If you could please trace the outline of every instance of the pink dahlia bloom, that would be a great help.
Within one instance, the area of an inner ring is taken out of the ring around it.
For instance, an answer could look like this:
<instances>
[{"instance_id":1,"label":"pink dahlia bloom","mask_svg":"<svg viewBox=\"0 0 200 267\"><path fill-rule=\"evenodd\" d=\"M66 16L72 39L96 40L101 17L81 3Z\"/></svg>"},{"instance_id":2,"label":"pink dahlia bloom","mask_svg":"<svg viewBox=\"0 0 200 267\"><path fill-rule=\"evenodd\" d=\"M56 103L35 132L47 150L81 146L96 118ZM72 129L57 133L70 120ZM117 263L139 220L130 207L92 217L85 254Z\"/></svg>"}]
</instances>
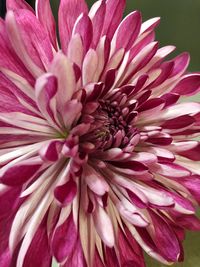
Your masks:
<instances>
[{"instance_id":1,"label":"pink dahlia bloom","mask_svg":"<svg viewBox=\"0 0 200 267\"><path fill-rule=\"evenodd\" d=\"M124 266L144 267L143 250L156 259L166 264L183 260L183 250L182 245L185 229L200 230L200 223L194 212L200 201L200 145L196 138L200 135L200 103L192 102L178 102L180 97L195 95L200 90L200 73L190 74L186 72L189 61L188 53L184 53L169 61L164 61L166 56L174 50L173 45L159 48L158 42L154 41L154 30L159 22L158 17L143 23L139 12L135 11L122 20L126 0L109 0L96 2L89 12L85 0L61 0L58 17L60 46L56 37L56 26L48 0L36 0L36 12L22 0L7 0L7 15L5 21L0 20L0 215L0 267L50 267L53 256L61 267L114 267Z\"/></svg>"}]
</instances>

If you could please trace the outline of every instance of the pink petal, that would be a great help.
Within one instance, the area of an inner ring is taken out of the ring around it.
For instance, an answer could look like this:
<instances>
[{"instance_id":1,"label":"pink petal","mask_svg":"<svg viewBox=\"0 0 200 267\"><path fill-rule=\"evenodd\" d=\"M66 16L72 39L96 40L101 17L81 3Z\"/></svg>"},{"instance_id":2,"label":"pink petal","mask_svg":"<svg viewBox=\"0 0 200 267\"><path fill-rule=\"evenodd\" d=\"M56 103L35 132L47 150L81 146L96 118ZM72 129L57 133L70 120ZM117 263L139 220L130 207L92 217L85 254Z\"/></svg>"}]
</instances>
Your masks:
<instances>
[{"instance_id":1,"label":"pink petal","mask_svg":"<svg viewBox=\"0 0 200 267\"><path fill-rule=\"evenodd\" d=\"M76 99L70 100L72 101L67 102L64 108L64 118L63 118L65 126L68 129L70 129L74 123L75 124L77 122L81 114L82 108L82 104Z\"/></svg>"},{"instance_id":2,"label":"pink petal","mask_svg":"<svg viewBox=\"0 0 200 267\"><path fill-rule=\"evenodd\" d=\"M63 262L66 258L71 256L76 246L77 238L77 230L73 221L73 217L71 213L70 215L65 221L62 225L60 225L56 228L52 238L52 248L53 254L57 261L59 262Z\"/></svg>"},{"instance_id":3,"label":"pink petal","mask_svg":"<svg viewBox=\"0 0 200 267\"><path fill-rule=\"evenodd\" d=\"M54 195L55 197L62 205L63 206L67 205L72 202L77 192L77 186L75 181L71 178L69 181L62 185L56 187L54 191Z\"/></svg>"},{"instance_id":4,"label":"pink petal","mask_svg":"<svg viewBox=\"0 0 200 267\"><path fill-rule=\"evenodd\" d=\"M95 193L98 195L103 196L109 189L109 187L107 183L103 177L96 171L91 166L87 165L84 167L84 171L83 173L85 181L90 189Z\"/></svg>"},{"instance_id":5,"label":"pink petal","mask_svg":"<svg viewBox=\"0 0 200 267\"><path fill-rule=\"evenodd\" d=\"M101 36L104 23L104 20L106 12L106 5L105 1L99 1L99 3L97 2L94 4L90 11L89 15L92 21L93 29L93 45L95 49L99 41ZM98 3L98 9L96 6Z\"/></svg>"},{"instance_id":6,"label":"pink petal","mask_svg":"<svg viewBox=\"0 0 200 267\"><path fill-rule=\"evenodd\" d=\"M53 54L51 45L50 40L44 29L34 15L34 14L29 11L25 10L20 10L20 12L13 13L10 11L7 15L6 20L9 37L12 43L14 49L21 59L27 67L29 63L29 68L34 64L38 66L43 71L53 59ZM32 61L32 64L26 61Z\"/></svg>"},{"instance_id":7,"label":"pink petal","mask_svg":"<svg viewBox=\"0 0 200 267\"><path fill-rule=\"evenodd\" d=\"M91 45L93 37L93 29L92 22L88 15L86 14L82 14L77 20L75 26L74 24L73 33L72 33L74 37L75 34L79 34L81 38L83 43L84 53L85 55L89 49Z\"/></svg>"},{"instance_id":8,"label":"pink petal","mask_svg":"<svg viewBox=\"0 0 200 267\"><path fill-rule=\"evenodd\" d=\"M85 86L91 82L93 82L94 77L98 64L98 57L96 51L92 49L90 49L85 56L83 63L82 70L82 80L83 86Z\"/></svg>"},{"instance_id":9,"label":"pink petal","mask_svg":"<svg viewBox=\"0 0 200 267\"><path fill-rule=\"evenodd\" d=\"M80 67L76 69L80 72L81 72L80 69L82 65L83 56L83 42L81 36L79 34L75 34L75 35L71 37L68 47L67 54L69 59L77 65L74 65ZM78 78L77 81L80 78L81 74L80 75L80 76L78 75L77 74Z\"/></svg>"},{"instance_id":10,"label":"pink petal","mask_svg":"<svg viewBox=\"0 0 200 267\"><path fill-rule=\"evenodd\" d=\"M155 135L151 137L151 136L145 141L147 142L155 145L162 146L167 146L171 144L173 139L172 138L169 134L159 133L160 134L155 134Z\"/></svg>"},{"instance_id":11,"label":"pink petal","mask_svg":"<svg viewBox=\"0 0 200 267\"><path fill-rule=\"evenodd\" d=\"M16 95L20 94L18 88L9 80L1 73L0 74L0 112L18 112L29 113L30 111L20 103L16 96ZM24 95L20 96L20 97L24 98ZM28 99L27 97L26 100Z\"/></svg>"},{"instance_id":12,"label":"pink petal","mask_svg":"<svg viewBox=\"0 0 200 267\"><path fill-rule=\"evenodd\" d=\"M21 77L26 77L27 81L33 86L35 81L32 75L28 71L24 65L14 51L10 42L8 36L7 30L5 25L5 21L0 19L0 45L1 53L0 62L0 66L4 68L12 71L17 74L23 76Z\"/></svg>"},{"instance_id":13,"label":"pink petal","mask_svg":"<svg viewBox=\"0 0 200 267\"><path fill-rule=\"evenodd\" d=\"M50 2L49 0L36 0L36 10L37 16L41 24L44 28L48 34L52 44L56 51L58 49L57 46L56 27L56 23L51 9Z\"/></svg>"},{"instance_id":14,"label":"pink petal","mask_svg":"<svg viewBox=\"0 0 200 267\"><path fill-rule=\"evenodd\" d=\"M67 52L67 48L72 34L72 30L76 21L79 16L83 13L87 14L88 13L88 9L86 4L84 0L61 0L60 2L58 18L59 18L59 33L61 44L62 49L65 53Z\"/></svg>"},{"instance_id":15,"label":"pink petal","mask_svg":"<svg viewBox=\"0 0 200 267\"><path fill-rule=\"evenodd\" d=\"M113 38L115 40L116 44L116 50L118 50L121 48L128 50L133 46L134 42L138 36L139 32L140 32L141 22L141 16L139 12L138 11L134 11L134 12L128 15L121 23L116 31L116 32ZM131 32L130 30L131 28Z\"/></svg>"},{"instance_id":16,"label":"pink petal","mask_svg":"<svg viewBox=\"0 0 200 267\"><path fill-rule=\"evenodd\" d=\"M156 169L155 173L156 172L160 174L170 178L174 178L185 177L190 175L190 171L185 168L180 166L180 165L173 163L164 163L160 164L156 164L157 171Z\"/></svg>"},{"instance_id":17,"label":"pink petal","mask_svg":"<svg viewBox=\"0 0 200 267\"><path fill-rule=\"evenodd\" d=\"M57 99L58 108L60 112L63 116L64 118L64 108L67 102L71 99L76 87L75 76L74 70L72 64L68 58L63 54L60 52L61 53L57 53L55 57L51 66L51 72L57 77L58 83L58 92L56 97Z\"/></svg>"},{"instance_id":18,"label":"pink petal","mask_svg":"<svg viewBox=\"0 0 200 267\"><path fill-rule=\"evenodd\" d=\"M54 75L50 74L45 74L38 79L35 86L36 102L42 114L50 124L52 126L58 129L59 130L58 126L57 125L59 122L57 118L57 111L56 100L57 90L58 92L57 86L58 82L56 77Z\"/></svg>"},{"instance_id":19,"label":"pink petal","mask_svg":"<svg viewBox=\"0 0 200 267\"><path fill-rule=\"evenodd\" d=\"M146 21L143 23L142 22L141 33L143 33L154 30L156 26L157 27L158 26L160 22L160 18L159 17L155 17L155 18L150 19Z\"/></svg>"},{"instance_id":20,"label":"pink petal","mask_svg":"<svg viewBox=\"0 0 200 267\"><path fill-rule=\"evenodd\" d=\"M104 24L102 34L102 36L105 35L111 40L115 31L119 24L122 18L126 3L126 1L124 0L107 0L106 3L106 11Z\"/></svg>"},{"instance_id":21,"label":"pink petal","mask_svg":"<svg viewBox=\"0 0 200 267\"><path fill-rule=\"evenodd\" d=\"M96 230L102 240L106 246L111 247L113 247L115 242L114 235L114 233L112 223L108 215L102 207L97 205L95 210L93 214L94 223L96 228ZM106 228L105 226L106 224Z\"/></svg>"},{"instance_id":22,"label":"pink petal","mask_svg":"<svg viewBox=\"0 0 200 267\"><path fill-rule=\"evenodd\" d=\"M34 14L34 11L28 3L24 0L7 0L6 3L7 10L13 10L13 11L21 9L26 9L33 12Z\"/></svg>"}]
</instances>

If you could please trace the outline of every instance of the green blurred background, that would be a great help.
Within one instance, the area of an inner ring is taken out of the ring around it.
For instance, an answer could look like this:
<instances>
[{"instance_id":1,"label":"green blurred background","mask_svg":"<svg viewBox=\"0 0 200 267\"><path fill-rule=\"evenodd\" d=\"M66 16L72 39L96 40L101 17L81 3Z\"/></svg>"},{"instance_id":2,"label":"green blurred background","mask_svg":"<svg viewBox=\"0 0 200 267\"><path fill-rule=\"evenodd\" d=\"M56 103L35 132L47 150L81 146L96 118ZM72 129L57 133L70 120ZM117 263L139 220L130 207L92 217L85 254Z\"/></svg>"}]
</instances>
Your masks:
<instances>
[{"instance_id":1,"label":"green blurred background","mask_svg":"<svg viewBox=\"0 0 200 267\"><path fill-rule=\"evenodd\" d=\"M153 17L161 16L161 23L157 31L157 40L159 40L161 46L171 44L175 45L178 48L174 55L181 52L186 51L190 52L191 58L190 71L196 71L200 70L200 36L199 32L200 24L200 0L152 0L127 0L127 8L126 13L136 9L141 11L143 16L143 21ZM177 267L200 267L200 233L188 233L184 244L185 250L185 263L173 265ZM165 266L159 264L147 257L147 267L158 267ZM55 15L58 6L59 0L51 0ZM88 4L91 5L96 1L87 0ZM34 5L34 0L28 0ZM52 266L57 267L56 262ZM196 98L195 100L200 100L200 98Z\"/></svg>"}]
</instances>

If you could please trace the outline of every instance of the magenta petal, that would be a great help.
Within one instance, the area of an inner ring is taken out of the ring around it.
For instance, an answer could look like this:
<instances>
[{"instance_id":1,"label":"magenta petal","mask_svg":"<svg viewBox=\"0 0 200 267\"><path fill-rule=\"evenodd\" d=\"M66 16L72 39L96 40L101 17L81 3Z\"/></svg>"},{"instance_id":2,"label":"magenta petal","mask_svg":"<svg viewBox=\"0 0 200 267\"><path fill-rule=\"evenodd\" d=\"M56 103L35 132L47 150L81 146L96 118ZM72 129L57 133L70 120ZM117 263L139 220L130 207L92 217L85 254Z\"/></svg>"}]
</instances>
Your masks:
<instances>
[{"instance_id":1,"label":"magenta petal","mask_svg":"<svg viewBox=\"0 0 200 267\"><path fill-rule=\"evenodd\" d=\"M153 239L159 250L165 258L169 261L175 262L178 260L180 253L180 246L177 238L175 234L172 230L171 228L160 216L153 212L149 212L152 219L154 226L154 234Z\"/></svg>"},{"instance_id":2,"label":"magenta petal","mask_svg":"<svg viewBox=\"0 0 200 267\"><path fill-rule=\"evenodd\" d=\"M41 158L45 161L49 161L54 162L58 160L59 159L60 151L61 153L63 143L60 141L57 140L49 142L45 144L44 144L40 150L40 154Z\"/></svg>"},{"instance_id":3,"label":"magenta petal","mask_svg":"<svg viewBox=\"0 0 200 267\"><path fill-rule=\"evenodd\" d=\"M105 267L105 265L103 264L98 252L96 248L94 255L94 259L93 266L91 267Z\"/></svg>"},{"instance_id":4,"label":"magenta petal","mask_svg":"<svg viewBox=\"0 0 200 267\"><path fill-rule=\"evenodd\" d=\"M37 0L36 3L37 3L36 10L38 18L40 22L48 34L52 44L57 51L57 46L56 27L56 23L51 9L50 2L49 0Z\"/></svg>"},{"instance_id":5,"label":"magenta petal","mask_svg":"<svg viewBox=\"0 0 200 267\"><path fill-rule=\"evenodd\" d=\"M183 77L183 78L175 87L171 92L174 93L176 93L180 95L193 95L197 93L200 89L200 74L190 74Z\"/></svg>"},{"instance_id":6,"label":"magenta petal","mask_svg":"<svg viewBox=\"0 0 200 267\"><path fill-rule=\"evenodd\" d=\"M200 219L195 216L196 215L179 215L175 216L171 215L173 216L175 220L177 225L179 225L179 226L189 230L195 231L199 231L200 229Z\"/></svg>"},{"instance_id":7,"label":"magenta petal","mask_svg":"<svg viewBox=\"0 0 200 267\"><path fill-rule=\"evenodd\" d=\"M52 256L49 248L47 230L46 223L47 225L47 219L44 219L42 223L40 225L32 240L31 244L26 254L23 266L36 267L34 266L47 267L51 267L52 265Z\"/></svg>"},{"instance_id":8,"label":"magenta petal","mask_svg":"<svg viewBox=\"0 0 200 267\"><path fill-rule=\"evenodd\" d=\"M61 206L69 205L67 204L71 203L75 196L77 192L77 187L76 182L72 179L71 178L68 182L60 186L57 186L54 191L54 195L57 200L63 205Z\"/></svg>"},{"instance_id":9,"label":"magenta petal","mask_svg":"<svg viewBox=\"0 0 200 267\"><path fill-rule=\"evenodd\" d=\"M66 53L67 52L67 48L72 34L72 30L77 19L82 13L88 13L88 9L85 0L61 0L60 2L58 18L59 18L59 31L61 43L62 50Z\"/></svg>"},{"instance_id":10,"label":"magenta petal","mask_svg":"<svg viewBox=\"0 0 200 267\"><path fill-rule=\"evenodd\" d=\"M112 162L112 165L116 166L116 167L124 169L128 169L133 170L137 172L147 171L148 169L149 168L145 165L137 161L131 160L133 161L117 162Z\"/></svg>"},{"instance_id":11,"label":"magenta petal","mask_svg":"<svg viewBox=\"0 0 200 267\"><path fill-rule=\"evenodd\" d=\"M70 216L66 219L64 223L56 228L52 238L52 248L53 254L57 261L59 262L63 262L66 258L71 256L75 248L77 240L77 230L73 221L73 216L71 213Z\"/></svg>"},{"instance_id":12,"label":"magenta petal","mask_svg":"<svg viewBox=\"0 0 200 267\"><path fill-rule=\"evenodd\" d=\"M180 75L187 69L189 62L190 57L188 53L182 53L172 60L172 61L174 64L173 72L172 72L170 76L172 77L178 74Z\"/></svg>"},{"instance_id":13,"label":"magenta petal","mask_svg":"<svg viewBox=\"0 0 200 267\"><path fill-rule=\"evenodd\" d=\"M119 267L121 266L117 255L115 249L113 248L106 247L106 267L111 267L116 266L114 267Z\"/></svg>"},{"instance_id":14,"label":"magenta petal","mask_svg":"<svg viewBox=\"0 0 200 267\"><path fill-rule=\"evenodd\" d=\"M61 266L63 267L87 267L87 265L84 257L83 252L81 245L80 240L77 240L77 241L74 248L72 255L68 258L64 265Z\"/></svg>"},{"instance_id":15,"label":"magenta petal","mask_svg":"<svg viewBox=\"0 0 200 267\"><path fill-rule=\"evenodd\" d=\"M200 176L196 175L191 176L187 177L186 177L182 179L181 179L180 183L186 187L191 193L193 196L198 202L200 205Z\"/></svg>"},{"instance_id":16,"label":"magenta petal","mask_svg":"<svg viewBox=\"0 0 200 267\"><path fill-rule=\"evenodd\" d=\"M144 257L143 256L142 251L135 239L134 239L128 231L126 228L127 231L125 233L120 230L119 229L118 236L118 241L120 257L122 266L127 267L132 267L130 266L139 267L145 267Z\"/></svg>"},{"instance_id":17,"label":"magenta petal","mask_svg":"<svg viewBox=\"0 0 200 267\"><path fill-rule=\"evenodd\" d=\"M10 266L11 256L8 243L9 243L9 235L13 219L15 215L15 209L17 206L19 201L19 197L21 189L20 187L12 187L14 188L9 188L3 192L0 193L0 204L1 202L0 209L0 234L1 238L0 251L0 266L5 267L6 267Z\"/></svg>"},{"instance_id":18,"label":"magenta petal","mask_svg":"<svg viewBox=\"0 0 200 267\"><path fill-rule=\"evenodd\" d=\"M194 161L199 161L200 159L200 144L198 143L199 144L195 147L191 149L189 149L186 151L178 152L178 154L179 154L184 157L185 157Z\"/></svg>"},{"instance_id":19,"label":"magenta petal","mask_svg":"<svg viewBox=\"0 0 200 267\"><path fill-rule=\"evenodd\" d=\"M162 128L169 129L179 129L184 128L190 126L195 123L195 119L191 116L187 115L182 115L184 116L177 117L173 119L169 120L166 120L162 125L161 124Z\"/></svg>"},{"instance_id":20,"label":"magenta petal","mask_svg":"<svg viewBox=\"0 0 200 267\"><path fill-rule=\"evenodd\" d=\"M21 185L31 178L37 172L41 166L41 162L40 162L36 160L28 159L30 160L25 160L10 167L1 175L0 179L2 183L11 186L17 186Z\"/></svg>"}]
</instances>

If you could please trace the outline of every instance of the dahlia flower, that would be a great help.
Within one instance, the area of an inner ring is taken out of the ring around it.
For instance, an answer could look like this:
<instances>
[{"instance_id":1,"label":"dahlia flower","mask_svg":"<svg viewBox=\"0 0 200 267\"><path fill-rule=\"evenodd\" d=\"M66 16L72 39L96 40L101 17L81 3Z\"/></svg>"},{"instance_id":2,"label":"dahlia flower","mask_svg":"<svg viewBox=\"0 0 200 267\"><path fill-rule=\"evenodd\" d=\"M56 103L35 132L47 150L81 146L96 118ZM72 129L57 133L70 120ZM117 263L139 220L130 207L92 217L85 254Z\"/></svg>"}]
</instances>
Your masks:
<instances>
[{"instance_id":1,"label":"dahlia flower","mask_svg":"<svg viewBox=\"0 0 200 267\"><path fill-rule=\"evenodd\" d=\"M24 0L7 0L7 14L5 20L0 20L0 216L0 267L49 267L54 257L60 267L103 267L124 266L145 267L143 251L164 264L168 264L183 260L182 242L184 238L185 229L200 230L200 223L194 212L200 202L200 145L197 138L200 134L200 102L180 102L179 98L195 95L200 89L200 74L185 72L189 62L189 55L184 53L167 62L164 58L174 50L174 46L160 47L154 39L154 31L159 22L159 18L154 18L142 23L140 12L134 11L122 20L126 0L107 0L97 1L89 12L85 0L61 0L58 15L58 33L48 0L37 0L35 12Z\"/></svg>"}]
</instances>

